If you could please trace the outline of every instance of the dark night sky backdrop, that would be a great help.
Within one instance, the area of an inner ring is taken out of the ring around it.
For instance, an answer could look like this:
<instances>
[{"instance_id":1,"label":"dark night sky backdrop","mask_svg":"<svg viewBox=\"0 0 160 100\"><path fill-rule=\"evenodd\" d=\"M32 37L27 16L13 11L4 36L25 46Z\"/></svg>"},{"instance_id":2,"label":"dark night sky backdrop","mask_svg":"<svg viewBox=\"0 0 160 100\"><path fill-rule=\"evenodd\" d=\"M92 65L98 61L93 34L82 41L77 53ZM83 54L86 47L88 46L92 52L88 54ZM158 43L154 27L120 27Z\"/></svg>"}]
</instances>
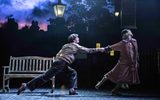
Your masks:
<instances>
[{"instance_id":1,"label":"dark night sky backdrop","mask_svg":"<svg viewBox=\"0 0 160 100\"><path fill-rule=\"evenodd\" d=\"M47 20L50 18L55 18L53 10L53 4L57 3L58 0L1 0L0 3L0 22L2 22L2 23L6 21L8 16L14 15L13 16L13 18L15 18L19 25L19 29L20 28L26 25L31 25L31 21L33 20L37 20L39 22L39 26L44 30L47 30L47 24L48 24ZM71 12L73 11L69 9L72 8L72 1L73 3L74 1L78 8L78 5L82 5L86 8L82 10L85 10L87 12L92 6L90 5L95 4L99 5L94 1L98 1L96 0L91 0L94 2L90 2L90 4L89 4L85 1L91 1L89 0L62 0L62 4L63 3L67 5L65 16L65 18L67 18L69 17L71 13L77 13L75 12ZM114 10L114 6L110 0L106 0L105 4L104 5L104 9L105 7L107 11L108 9L113 15ZM100 0L99 2L101 2Z\"/></svg>"}]
</instances>

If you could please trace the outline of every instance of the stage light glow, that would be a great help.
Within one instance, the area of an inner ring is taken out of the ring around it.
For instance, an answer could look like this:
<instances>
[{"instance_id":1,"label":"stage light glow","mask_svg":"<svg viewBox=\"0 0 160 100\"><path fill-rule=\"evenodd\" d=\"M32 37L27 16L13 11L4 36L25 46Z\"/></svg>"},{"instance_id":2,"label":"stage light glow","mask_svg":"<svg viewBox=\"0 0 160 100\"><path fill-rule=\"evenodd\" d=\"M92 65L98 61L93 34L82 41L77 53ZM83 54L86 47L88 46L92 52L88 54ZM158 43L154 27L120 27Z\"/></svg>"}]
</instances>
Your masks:
<instances>
[{"instance_id":1,"label":"stage light glow","mask_svg":"<svg viewBox=\"0 0 160 100\"><path fill-rule=\"evenodd\" d=\"M119 17L118 16L121 14L119 12L115 12L115 16Z\"/></svg>"}]
</instances>

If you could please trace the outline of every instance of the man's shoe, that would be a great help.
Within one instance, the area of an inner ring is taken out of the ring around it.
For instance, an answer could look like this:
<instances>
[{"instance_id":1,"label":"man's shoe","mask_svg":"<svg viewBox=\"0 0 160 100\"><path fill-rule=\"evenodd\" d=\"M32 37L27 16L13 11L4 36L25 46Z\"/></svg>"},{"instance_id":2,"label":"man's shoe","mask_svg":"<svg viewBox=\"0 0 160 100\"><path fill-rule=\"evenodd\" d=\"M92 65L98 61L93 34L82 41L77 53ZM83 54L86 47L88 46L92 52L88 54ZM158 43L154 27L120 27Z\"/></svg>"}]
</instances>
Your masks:
<instances>
[{"instance_id":1,"label":"man's shoe","mask_svg":"<svg viewBox=\"0 0 160 100\"><path fill-rule=\"evenodd\" d=\"M69 91L69 95L78 95L78 94L75 89L70 89Z\"/></svg>"},{"instance_id":2,"label":"man's shoe","mask_svg":"<svg viewBox=\"0 0 160 100\"><path fill-rule=\"evenodd\" d=\"M18 89L17 94L18 96L23 90L24 92L27 86L26 83L22 83L20 88Z\"/></svg>"}]
</instances>

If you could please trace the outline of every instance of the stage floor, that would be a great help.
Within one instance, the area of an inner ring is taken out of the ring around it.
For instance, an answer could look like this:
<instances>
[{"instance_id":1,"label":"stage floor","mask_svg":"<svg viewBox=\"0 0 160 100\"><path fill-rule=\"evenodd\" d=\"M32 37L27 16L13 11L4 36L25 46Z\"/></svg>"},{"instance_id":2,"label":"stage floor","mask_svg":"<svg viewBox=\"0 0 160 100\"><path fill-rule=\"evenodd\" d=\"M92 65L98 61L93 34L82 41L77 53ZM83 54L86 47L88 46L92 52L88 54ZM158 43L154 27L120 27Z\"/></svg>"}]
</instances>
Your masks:
<instances>
[{"instance_id":1,"label":"stage floor","mask_svg":"<svg viewBox=\"0 0 160 100\"><path fill-rule=\"evenodd\" d=\"M54 93L50 93L50 89L37 89L32 92L29 92L29 90L27 90L19 95L16 94L17 89L11 89L9 93L6 93L0 92L0 100L160 100L160 95L158 93L150 92L145 92L129 91L122 91L122 95L120 96L112 96L109 90L99 90L83 89L77 90L79 94L74 96L68 95L68 90L64 89L55 89Z\"/></svg>"}]
</instances>

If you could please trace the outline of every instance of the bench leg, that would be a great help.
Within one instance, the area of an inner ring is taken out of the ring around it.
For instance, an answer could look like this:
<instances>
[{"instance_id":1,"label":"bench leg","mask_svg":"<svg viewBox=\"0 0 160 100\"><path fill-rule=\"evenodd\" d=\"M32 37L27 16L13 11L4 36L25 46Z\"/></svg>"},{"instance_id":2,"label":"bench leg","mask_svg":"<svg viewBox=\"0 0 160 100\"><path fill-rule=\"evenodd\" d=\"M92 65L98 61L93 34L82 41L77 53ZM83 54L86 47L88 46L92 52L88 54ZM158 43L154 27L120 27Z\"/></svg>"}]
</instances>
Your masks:
<instances>
[{"instance_id":1,"label":"bench leg","mask_svg":"<svg viewBox=\"0 0 160 100\"><path fill-rule=\"evenodd\" d=\"M6 81L6 76L3 76L3 90L1 91L6 92L8 91L5 89Z\"/></svg>"},{"instance_id":2,"label":"bench leg","mask_svg":"<svg viewBox=\"0 0 160 100\"><path fill-rule=\"evenodd\" d=\"M51 93L53 93L55 88L55 76L51 79L52 81L52 88Z\"/></svg>"},{"instance_id":3,"label":"bench leg","mask_svg":"<svg viewBox=\"0 0 160 100\"><path fill-rule=\"evenodd\" d=\"M9 83L10 83L9 79L5 80L7 81L6 88L7 92L10 92Z\"/></svg>"},{"instance_id":4,"label":"bench leg","mask_svg":"<svg viewBox=\"0 0 160 100\"><path fill-rule=\"evenodd\" d=\"M9 84L9 78L8 78L4 76L3 79L3 92L9 92L10 91Z\"/></svg>"}]
</instances>

